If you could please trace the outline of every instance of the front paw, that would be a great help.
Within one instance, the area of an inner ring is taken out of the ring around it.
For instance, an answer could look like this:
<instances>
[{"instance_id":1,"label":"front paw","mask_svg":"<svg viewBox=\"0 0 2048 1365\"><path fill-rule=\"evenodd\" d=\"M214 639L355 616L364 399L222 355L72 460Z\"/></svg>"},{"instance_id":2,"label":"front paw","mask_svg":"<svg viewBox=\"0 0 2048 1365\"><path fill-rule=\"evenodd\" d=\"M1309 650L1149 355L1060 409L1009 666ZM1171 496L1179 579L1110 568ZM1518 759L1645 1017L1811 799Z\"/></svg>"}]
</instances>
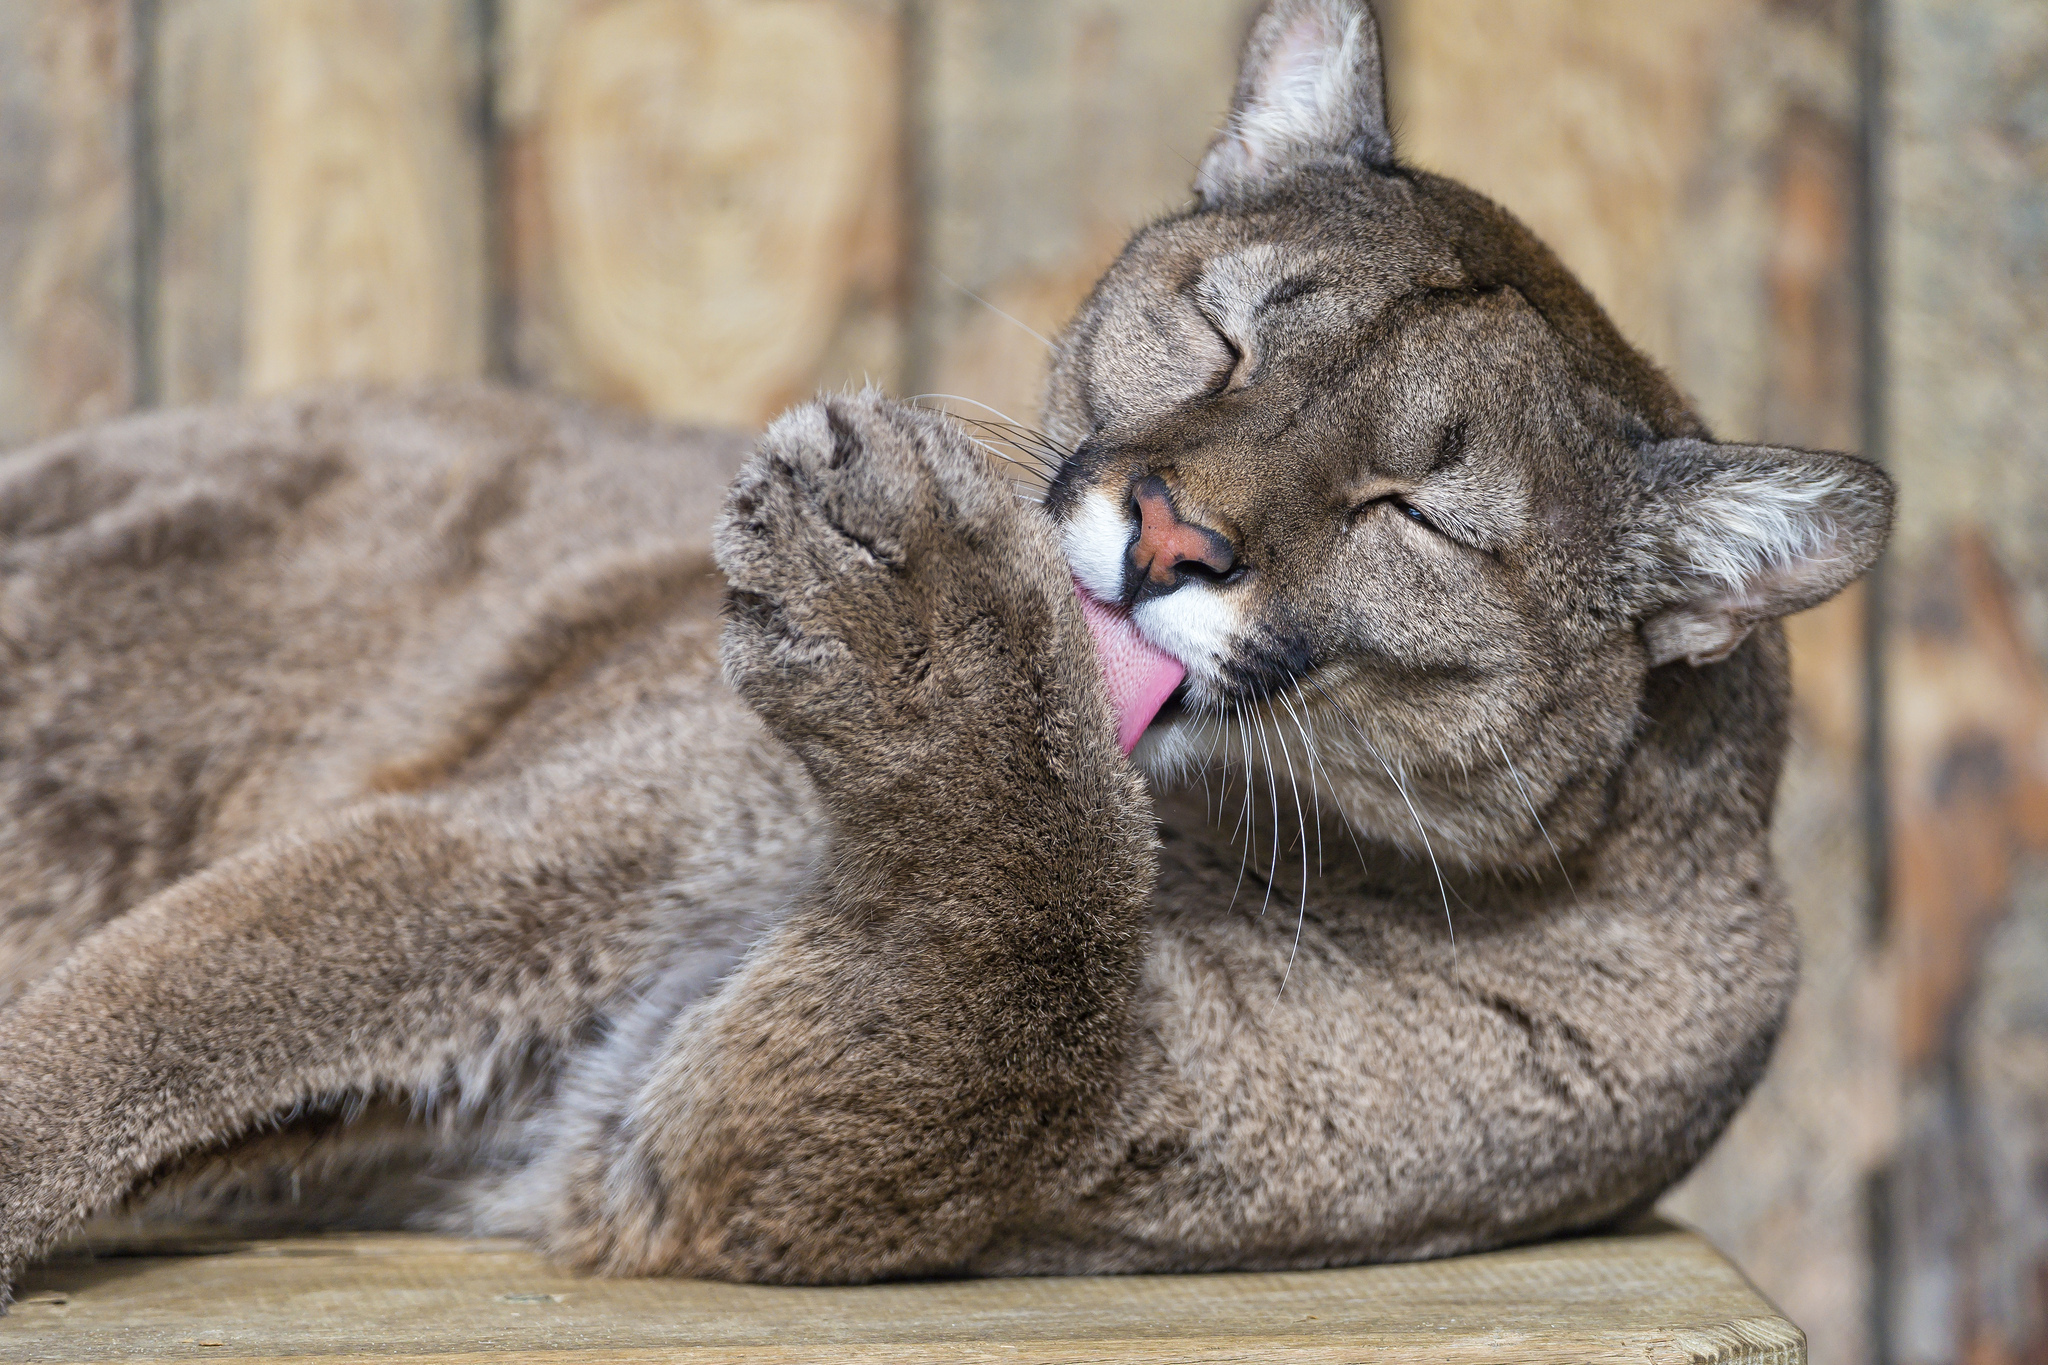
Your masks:
<instances>
[{"instance_id":1,"label":"front paw","mask_svg":"<svg viewBox=\"0 0 2048 1365\"><path fill-rule=\"evenodd\" d=\"M732 487L714 545L731 587L723 657L728 679L827 784L898 780L960 760L1000 764L1036 758L1060 767L1082 750L1113 750L1114 727L1068 576L1048 525L992 474L964 430L937 414L888 401L872 392L828 398L795 409L774 423Z\"/></svg>"}]
</instances>

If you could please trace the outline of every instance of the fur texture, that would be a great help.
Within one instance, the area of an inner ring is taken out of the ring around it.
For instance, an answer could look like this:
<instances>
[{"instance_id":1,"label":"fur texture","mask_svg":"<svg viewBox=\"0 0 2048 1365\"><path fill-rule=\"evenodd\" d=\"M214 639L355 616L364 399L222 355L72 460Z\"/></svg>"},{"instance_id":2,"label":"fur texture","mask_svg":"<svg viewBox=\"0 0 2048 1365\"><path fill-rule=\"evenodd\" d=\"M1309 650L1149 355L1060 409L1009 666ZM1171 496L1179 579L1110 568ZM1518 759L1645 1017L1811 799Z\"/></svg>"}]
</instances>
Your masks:
<instances>
[{"instance_id":1,"label":"fur texture","mask_svg":"<svg viewBox=\"0 0 2048 1365\"><path fill-rule=\"evenodd\" d=\"M919 1275L1305 1266L1443 1254L1599 1224L1644 1206L1702 1155L1761 1072L1795 980L1795 943L1766 847L1787 690L1779 617L1826 598L1868 567L1889 529L1890 485L1852 457L1714 444L1682 399L1520 224L1467 190L1394 161L1373 15L1357 0L1274 0L1252 33L1232 121L1200 169L1196 206L1140 232L1061 339L1046 420L1057 455L1044 512L1015 500L962 427L866 393L801 407L759 441L633 425L550 400L486 390L346 393L131 419L5 457L0 480L0 1283L79 1222L121 1205L274 1222L414 1221L527 1234L560 1258L599 1270L815 1283ZM1127 762L1073 593L1075 579L1188 666L1185 689ZM1136 561L1139 486L1200 556Z\"/></svg>"}]
</instances>

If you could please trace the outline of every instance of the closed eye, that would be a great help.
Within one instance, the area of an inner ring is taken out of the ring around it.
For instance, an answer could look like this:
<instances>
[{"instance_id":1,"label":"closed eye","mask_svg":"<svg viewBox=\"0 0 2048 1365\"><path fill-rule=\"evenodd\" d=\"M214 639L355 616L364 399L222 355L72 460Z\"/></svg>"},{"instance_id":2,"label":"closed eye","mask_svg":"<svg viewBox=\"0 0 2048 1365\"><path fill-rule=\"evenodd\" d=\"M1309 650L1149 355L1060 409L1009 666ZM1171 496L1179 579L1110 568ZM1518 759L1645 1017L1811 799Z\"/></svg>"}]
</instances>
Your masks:
<instances>
[{"instance_id":1,"label":"closed eye","mask_svg":"<svg viewBox=\"0 0 2048 1365\"><path fill-rule=\"evenodd\" d=\"M1414 523L1424 529L1441 536L1447 534L1426 513L1404 499L1393 495L1387 495L1367 501L1353 509L1352 516L1354 521L1376 508L1384 508Z\"/></svg>"},{"instance_id":2,"label":"closed eye","mask_svg":"<svg viewBox=\"0 0 2048 1365\"><path fill-rule=\"evenodd\" d=\"M1442 535L1441 530L1428 516L1415 506L1400 499L1393 499L1390 504L1398 512L1423 528Z\"/></svg>"},{"instance_id":3,"label":"closed eye","mask_svg":"<svg viewBox=\"0 0 2048 1365\"><path fill-rule=\"evenodd\" d=\"M1203 317L1225 349L1227 360L1217 371L1204 397L1215 397L1230 387L1241 369L1245 358L1243 349L1204 313Z\"/></svg>"}]
</instances>

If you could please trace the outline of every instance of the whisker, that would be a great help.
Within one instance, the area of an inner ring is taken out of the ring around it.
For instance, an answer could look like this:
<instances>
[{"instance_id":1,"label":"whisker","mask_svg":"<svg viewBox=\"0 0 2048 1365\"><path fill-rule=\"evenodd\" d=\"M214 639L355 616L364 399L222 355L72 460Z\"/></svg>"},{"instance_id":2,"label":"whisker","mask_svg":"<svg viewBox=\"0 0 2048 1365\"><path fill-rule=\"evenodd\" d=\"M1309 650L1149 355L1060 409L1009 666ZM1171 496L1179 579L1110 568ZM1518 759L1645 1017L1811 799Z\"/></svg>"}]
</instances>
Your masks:
<instances>
[{"instance_id":1,"label":"whisker","mask_svg":"<svg viewBox=\"0 0 2048 1365\"><path fill-rule=\"evenodd\" d=\"M1247 742L1243 738L1244 721L1242 703L1233 703L1233 713L1237 719L1240 738L1240 751L1247 751ZM1246 816L1245 804L1241 804L1237 823L1232 830L1231 839L1236 840L1244 831ZM1229 760L1226 753L1225 760L1225 772L1227 781ZM1249 798L1249 773L1247 769L1247 805Z\"/></svg>"},{"instance_id":2,"label":"whisker","mask_svg":"<svg viewBox=\"0 0 2048 1365\"><path fill-rule=\"evenodd\" d=\"M1302 805L1299 799L1299 789L1290 752L1287 747L1283 730L1278 725L1276 716L1275 731L1275 742L1279 745L1289 778L1292 796L1297 809L1298 834L1300 839L1302 863L1302 895L1304 906L1308 881L1308 844L1306 820Z\"/></svg>"},{"instance_id":3,"label":"whisker","mask_svg":"<svg viewBox=\"0 0 2048 1365\"><path fill-rule=\"evenodd\" d=\"M1234 703L1240 734L1241 744L1245 757L1245 796L1241 807L1238 828L1245 833L1245 846L1241 856L1240 869L1229 907L1233 910L1244 879L1255 843L1256 832L1252 812L1254 793L1253 773L1251 768L1249 730L1243 703Z\"/></svg>"},{"instance_id":4,"label":"whisker","mask_svg":"<svg viewBox=\"0 0 2048 1365\"><path fill-rule=\"evenodd\" d=\"M1272 851L1267 881L1267 893L1260 912L1262 918L1269 906L1274 885L1277 880L1277 863L1280 851L1279 818L1279 809L1277 797L1277 778L1272 761L1270 746L1268 742L1264 717L1260 716L1254 710L1252 714L1257 726L1268 779L1272 813Z\"/></svg>"},{"instance_id":5,"label":"whisker","mask_svg":"<svg viewBox=\"0 0 2048 1365\"><path fill-rule=\"evenodd\" d=\"M1036 466L1017 459L1004 453L988 443L970 435L969 440L987 455L1020 469L1035 473L1039 472ZM1034 483L1030 486L1042 489L1042 484Z\"/></svg>"},{"instance_id":6,"label":"whisker","mask_svg":"<svg viewBox=\"0 0 2048 1365\"><path fill-rule=\"evenodd\" d=\"M959 395L932 392L913 395L906 401L913 403L919 403L928 398L934 398L956 402L966 403L991 413L1014 426L1022 426L1004 412L978 400ZM941 412L948 416L952 415L942 408ZM963 421L968 419L958 418Z\"/></svg>"},{"instance_id":7,"label":"whisker","mask_svg":"<svg viewBox=\"0 0 2048 1365\"><path fill-rule=\"evenodd\" d=\"M1036 339L1050 351L1056 352L1056 347L1052 341L1020 320L1001 309L942 271L934 268L934 273L965 295L999 317L1009 322Z\"/></svg>"},{"instance_id":8,"label":"whisker","mask_svg":"<svg viewBox=\"0 0 2048 1365\"><path fill-rule=\"evenodd\" d=\"M1202 735L1208 738L1208 753L1195 762L1202 771L1202 819L1213 825L1219 821L1223 812L1223 792L1210 792L1208 785L1208 774L1217 762L1217 743L1219 736L1214 729L1214 720L1218 719L1209 712L1202 712ZM1229 766L1222 770L1225 782L1229 782Z\"/></svg>"},{"instance_id":9,"label":"whisker","mask_svg":"<svg viewBox=\"0 0 2048 1365\"><path fill-rule=\"evenodd\" d=\"M1558 848L1550 836L1535 807L1533 801L1500 738L1496 733L1496 743L1513 780L1546 843L1549 847L1572 895L1576 898L1576 891Z\"/></svg>"},{"instance_id":10,"label":"whisker","mask_svg":"<svg viewBox=\"0 0 2048 1365\"><path fill-rule=\"evenodd\" d=\"M1023 458L1023 462L1041 470L1050 477L1057 472L1057 465L1034 444L1021 441L1013 434L1013 429L1010 425L977 418L957 417L953 419L989 434L990 439L1001 442Z\"/></svg>"},{"instance_id":11,"label":"whisker","mask_svg":"<svg viewBox=\"0 0 2048 1365\"><path fill-rule=\"evenodd\" d=\"M1305 920L1306 899L1309 884L1307 828L1291 757L1286 745L1283 731L1279 731L1276 720L1276 738L1287 766L1291 790L1296 808L1301 850L1301 890L1297 916L1297 925L1290 954L1276 998L1284 993L1284 988L1291 975L1291 968L1296 957Z\"/></svg>"},{"instance_id":12,"label":"whisker","mask_svg":"<svg viewBox=\"0 0 2048 1365\"><path fill-rule=\"evenodd\" d=\"M1306 715L1311 722L1306 696L1301 692L1300 680L1296 679L1293 685L1296 696L1301 700L1301 708L1298 713L1293 703L1288 701L1284 692L1277 695L1287 709L1303 739L1311 780L1312 805L1317 817L1315 824L1317 839L1317 872L1320 877L1323 869L1322 823L1320 813L1318 771L1320 760L1313 734L1313 725L1303 723Z\"/></svg>"},{"instance_id":13,"label":"whisker","mask_svg":"<svg viewBox=\"0 0 2048 1365\"><path fill-rule=\"evenodd\" d=\"M1019 442L1037 448L1053 459L1055 463L1062 462L1072 457L1074 450L1056 440L1047 433L1039 429L1014 423L990 423L990 425L1004 427Z\"/></svg>"},{"instance_id":14,"label":"whisker","mask_svg":"<svg viewBox=\"0 0 2048 1365\"><path fill-rule=\"evenodd\" d=\"M1340 807L1340 823L1360 860L1361 868L1367 875L1371 875L1371 864L1365 857L1356 829L1349 818L1343 815ZM1342 704L1329 697L1326 692L1325 697L1331 704L1331 708L1335 716L1363 738L1362 727ZM1304 683L1299 678L1296 682L1296 691L1301 694L1304 708L1308 705ZM1332 779L1333 795L1337 784Z\"/></svg>"},{"instance_id":15,"label":"whisker","mask_svg":"<svg viewBox=\"0 0 2048 1365\"><path fill-rule=\"evenodd\" d=\"M1398 776L1366 732L1354 722L1354 728L1397 788L1424 843L1442 898L1450 940L1453 969L1457 966L1457 949L1448 888L1433 849L1433 845L1410 796L1404 779Z\"/></svg>"}]
</instances>

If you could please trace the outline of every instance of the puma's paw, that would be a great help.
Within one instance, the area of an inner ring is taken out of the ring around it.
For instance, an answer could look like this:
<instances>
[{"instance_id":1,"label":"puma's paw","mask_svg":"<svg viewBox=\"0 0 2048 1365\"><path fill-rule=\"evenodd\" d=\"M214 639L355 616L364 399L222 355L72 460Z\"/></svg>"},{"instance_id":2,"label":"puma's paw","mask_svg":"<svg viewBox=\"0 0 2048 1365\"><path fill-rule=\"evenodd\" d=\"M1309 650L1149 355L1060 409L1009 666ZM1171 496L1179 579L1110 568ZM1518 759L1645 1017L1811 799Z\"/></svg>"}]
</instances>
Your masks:
<instances>
[{"instance_id":1,"label":"puma's paw","mask_svg":"<svg viewBox=\"0 0 2048 1365\"><path fill-rule=\"evenodd\" d=\"M1031 757L1061 768L1080 745L1113 746L1113 727L1069 577L1048 524L989 471L979 450L957 425L931 412L888 401L871 390L856 397L829 397L793 410L773 424L731 488L714 546L731 588L723 657L728 679L829 788L897 780L937 765L1008 764Z\"/></svg>"}]
</instances>

